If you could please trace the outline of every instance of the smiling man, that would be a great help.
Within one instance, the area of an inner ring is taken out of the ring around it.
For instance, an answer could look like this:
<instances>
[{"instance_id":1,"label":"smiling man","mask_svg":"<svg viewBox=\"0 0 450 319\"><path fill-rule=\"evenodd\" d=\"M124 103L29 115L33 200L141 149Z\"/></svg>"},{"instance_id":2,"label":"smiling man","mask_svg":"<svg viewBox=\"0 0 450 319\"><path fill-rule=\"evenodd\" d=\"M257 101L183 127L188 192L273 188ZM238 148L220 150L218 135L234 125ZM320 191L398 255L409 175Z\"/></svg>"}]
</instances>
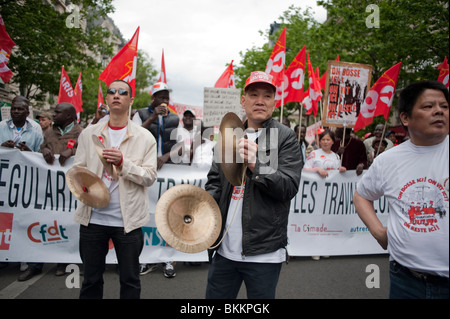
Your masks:
<instances>
[{"instance_id":1,"label":"smiling man","mask_svg":"<svg viewBox=\"0 0 450 319\"><path fill-rule=\"evenodd\" d=\"M390 298L449 298L449 212L448 189L449 167L449 114L448 89L441 83L433 81L426 81L410 85L401 92L398 106L400 119L411 139L379 155L358 184L354 196L354 204L359 215L377 241L384 249L388 249L390 256ZM390 212L386 226L382 225L373 208L373 201L379 199L382 195L388 199Z\"/></svg>"},{"instance_id":2,"label":"smiling man","mask_svg":"<svg viewBox=\"0 0 450 319\"><path fill-rule=\"evenodd\" d=\"M301 160L300 149L295 132L271 117L275 107L275 94L276 88L272 81L272 76L260 71L252 72L245 85L244 94L241 98L241 104L247 116L245 124L247 138L239 140L238 151L247 168L243 185L234 187L226 179L218 162L213 162L205 188L217 202L221 211L223 223L220 238L224 235L224 229L228 229L216 252L211 251L212 258L208 276L206 298L220 298L235 299L244 280L248 298L274 298L282 263L286 260L287 224L291 199L297 194L301 171Z\"/></svg>"},{"instance_id":3,"label":"smiling man","mask_svg":"<svg viewBox=\"0 0 450 319\"><path fill-rule=\"evenodd\" d=\"M120 284L120 298L139 298L141 289L139 274L139 256L143 247L143 234L141 229L150 219L150 213L148 193L148 187L152 185L156 178L156 141L150 132L129 119L129 111L133 102L132 91L128 83L121 80L115 80L108 86L106 101L110 110L110 116L108 121L93 125L83 130L78 139L78 146L73 165L86 168L101 178L109 190L111 199L108 206L100 209L92 208L79 201L74 220L80 224L80 254L84 267L84 279L79 298L103 298L103 280L102 276L105 269L105 259L109 249L108 241L112 238L118 261ZM113 164L118 176L112 176L105 170L94 145L93 138L98 138L105 147L102 154L106 161Z\"/></svg>"}]
</instances>

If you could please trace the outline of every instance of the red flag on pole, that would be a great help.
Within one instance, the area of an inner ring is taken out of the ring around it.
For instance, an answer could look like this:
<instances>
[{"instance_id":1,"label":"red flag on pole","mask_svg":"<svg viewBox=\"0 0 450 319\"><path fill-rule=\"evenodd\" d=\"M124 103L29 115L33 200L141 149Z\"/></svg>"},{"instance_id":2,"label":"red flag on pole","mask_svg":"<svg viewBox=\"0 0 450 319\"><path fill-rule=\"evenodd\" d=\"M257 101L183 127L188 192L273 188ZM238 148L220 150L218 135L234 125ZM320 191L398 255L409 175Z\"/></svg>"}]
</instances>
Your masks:
<instances>
[{"instance_id":1,"label":"red flag on pole","mask_svg":"<svg viewBox=\"0 0 450 319\"><path fill-rule=\"evenodd\" d=\"M437 80L442 83L448 88L449 88L449 65L447 61L447 57L446 56L444 60L437 68L440 70L439 75Z\"/></svg>"},{"instance_id":2,"label":"red flag on pole","mask_svg":"<svg viewBox=\"0 0 450 319\"><path fill-rule=\"evenodd\" d=\"M137 49L138 45L139 31L140 27L138 27L130 41L115 55L107 66L100 75L99 79L105 82L107 86L113 81L118 79L129 83L134 93L135 91L135 84L137 61Z\"/></svg>"},{"instance_id":3,"label":"red flag on pole","mask_svg":"<svg viewBox=\"0 0 450 319\"><path fill-rule=\"evenodd\" d=\"M309 51L307 51L308 70L309 84L309 96L311 100L312 106L312 110L314 114L314 116L316 116L318 111L318 102L321 97L320 86L319 82L316 78L311 62L310 63Z\"/></svg>"},{"instance_id":4,"label":"red flag on pole","mask_svg":"<svg viewBox=\"0 0 450 319\"><path fill-rule=\"evenodd\" d=\"M99 82L98 93L98 99L97 108L101 108L99 107L104 104L104 100L101 84L100 80Z\"/></svg>"},{"instance_id":5,"label":"red flag on pole","mask_svg":"<svg viewBox=\"0 0 450 319\"><path fill-rule=\"evenodd\" d=\"M280 87L284 78L285 62L286 40L286 26L284 28L275 44L271 55L266 66L265 72L273 76L274 83L277 83L277 87Z\"/></svg>"},{"instance_id":6,"label":"red flag on pole","mask_svg":"<svg viewBox=\"0 0 450 319\"><path fill-rule=\"evenodd\" d=\"M231 62L220 77L215 84L214 88L235 88L234 77L233 63L233 59Z\"/></svg>"},{"instance_id":7,"label":"red flag on pole","mask_svg":"<svg viewBox=\"0 0 450 319\"><path fill-rule=\"evenodd\" d=\"M82 98L82 88L81 71L80 73L74 89L74 94L75 92L74 98L74 102L72 103L75 107L77 115L78 114L79 114L84 111L83 110L82 105L83 105Z\"/></svg>"},{"instance_id":8,"label":"red flag on pole","mask_svg":"<svg viewBox=\"0 0 450 319\"><path fill-rule=\"evenodd\" d=\"M62 66L61 76L60 81L60 85L58 99L57 104L65 102L74 104L74 91L70 82L70 79L64 68L64 66Z\"/></svg>"},{"instance_id":9,"label":"red flag on pole","mask_svg":"<svg viewBox=\"0 0 450 319\"><path fill-rule=\"evenodd\" d=\"M6 30L4 22L0 14L0 77L4 83L8 83L13 75L12 71L6 66L8 62L11 54L12 49L15 45L14 41L10 38Z\"/></svg>"},{"instance_id":10,"label":"red flag on pole","mask_svg":"<svg viewBox=\"0 0 450 319\"><path fill-rule=\"evenodd\" d=\"M300 51L288 67L285 72L285 76L288 80L288 84L283 93L284 95L284 103L293 102L302 102L304 95L304 87L305 65L305 60L306 44ZM280 106L282 100L278 100L276 107Z\"/></svg>"},{"instance_id":11,"label":"red flag on pole","mask_svg":"<svg viewBox=\"0 0 450 319\"><path fill-rule=\"evenodd\" d=\"M162 52L161 68L160 77L158 81L158 82L162 82L167 84L166 72L165 67L164 52L164 48Z\"/></svg>"},{"instance_id":12,"label":"red flag on pole","mask_svg":"<svg viewBox=\"0 0 450 319\"><path fill-rule=\"evenodd\" d=\"M353 129L355 132L363 128L372 123L374 116L383 115L387 122L389 114L393 99L401 66L401 61L388 70L377 80L368 93L360 110L357 120Z\"/></svg>"}]
</instances>

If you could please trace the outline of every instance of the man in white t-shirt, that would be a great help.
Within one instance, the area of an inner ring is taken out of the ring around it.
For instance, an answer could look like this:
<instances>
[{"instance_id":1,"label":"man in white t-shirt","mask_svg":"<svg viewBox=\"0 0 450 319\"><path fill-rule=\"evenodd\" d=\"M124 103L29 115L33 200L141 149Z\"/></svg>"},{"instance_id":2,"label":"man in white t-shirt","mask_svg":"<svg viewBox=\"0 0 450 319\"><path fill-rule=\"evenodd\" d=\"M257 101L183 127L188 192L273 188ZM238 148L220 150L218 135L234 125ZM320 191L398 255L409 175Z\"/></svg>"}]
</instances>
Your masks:
<instances>
[{"instance_id":1,"label":"man in white t-shirt","mask_svg":"<svg viewBox=\"0 0 450 319\"><path fill-rule=\"evenodd\" d=\"M109 240L113 242L118 262L120 282L120 298L135 299L140 298L139 256L142 250L144 242L141 227L147 224L150 219L150 210L148 194L148 187L152 185L157 175L156 140L150 132L141 126L129 120L129 110L133 102L132 90L128 83L121 80L116 80L109 84L106 100L110 110L109 120L92 125L83 130L78 139L78 146L73 165L86 168L102 179L110 193L110 201L107 207L101 208L93 208L79 201L74 218L80 225L80 254L84 267L84 278L79 298L103 298L103 273L105 269L105 261L109 248ZM110 174L104 167L94 146L93 137L98 138L104 146L102 155L107 162L113 164L115 173Z\"/></svg>"},{"instance_id":2,"label":"man in white t-shirt","mask_svg":"<svg viewBox=\"0 0 450 319\"><path fill-rule=\"evenodd\" d=\"M448 89L441 83L430 80L410 85L401 92L398 106L400 119L410 136L409 140L379 155L357 185L357 190L354 195L354 204L359 215L374 237L384 249L388 249L390 256L390 298L449 298L449 201L448 197L449 161L449 118ZM373 201L385 195L389 203L389 215L387 225L382 225L373 208Z\"/></svg>"},{"instance_id":3,"label":"man in white t-shirt","mask_svg":"<svg viewBox=\"0 0 450 319\"><path fill-rule=\"evenodd\" d=\"M215 158L208 174L208 179L205 188L218 203L222 214L222 232L218 240L223 239L212 257L209 271L206 298L217 299L234 299L238 294L241 284L245 282L248 298L255 299L274 298L282 263L286 260L287 230L290 202L298 191L302 164L299 144L294 131L272 118L272 114L275 108L275 87L272 76L263 72L252 72L245 85L244 94L241 98L241 104L247 115L247 120L244 125L248 139L239 139L238 151L246 166L246 170L242 185L234 187L226 180L219 161Z\"/></svg>"}]
</instances>

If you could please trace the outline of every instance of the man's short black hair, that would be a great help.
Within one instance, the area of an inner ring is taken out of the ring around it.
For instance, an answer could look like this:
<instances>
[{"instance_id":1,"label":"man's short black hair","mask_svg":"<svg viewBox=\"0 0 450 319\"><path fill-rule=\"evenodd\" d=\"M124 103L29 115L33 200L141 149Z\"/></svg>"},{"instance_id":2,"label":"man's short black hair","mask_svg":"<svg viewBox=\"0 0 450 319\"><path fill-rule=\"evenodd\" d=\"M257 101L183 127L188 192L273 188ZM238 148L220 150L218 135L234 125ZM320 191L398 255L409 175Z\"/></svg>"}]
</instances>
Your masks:
<instances>
[{"instance_id":1,"label":"man's short black hair","mask_svg":"<svg viewBox=\"0 0 450 319\"><path fill-rule=\"evenodd\" d=\"M425 90L429 89L441 91L444 95L448 103L449 97L449 91L443 83L436 81L429 80L415 83L408 86L401 91L398 104L398 114L399 118L402 113L406 113L409 118L412 114L413 108L419 98ZM404 126L405 130L408 128Z\"/></svg>"}]
</instances>

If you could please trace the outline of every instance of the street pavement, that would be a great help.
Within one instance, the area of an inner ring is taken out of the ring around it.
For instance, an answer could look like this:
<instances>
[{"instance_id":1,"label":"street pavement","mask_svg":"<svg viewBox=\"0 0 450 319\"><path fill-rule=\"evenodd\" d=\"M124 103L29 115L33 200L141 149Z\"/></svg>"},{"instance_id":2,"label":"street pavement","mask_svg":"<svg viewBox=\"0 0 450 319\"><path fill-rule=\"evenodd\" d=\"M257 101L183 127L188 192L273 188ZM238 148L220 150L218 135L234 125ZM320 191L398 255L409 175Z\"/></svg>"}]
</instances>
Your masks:
<instances>
[{"instance_id":1,"label":"street pavement","mask_svg":"<svg viewBox=\"0 0 450 319\"><path fill-rule=\"evenodd\" d=\"M276 299L388 299L389 281L389 269L388 254L380 255L332 256L315 261L308 257L299 257L291 258L288 264L283 265L277 289ZM25 282L18 282L17 278L19 274L19 263L11 263L5 268L0 269L0 299L78 299L80 289L76 286L81 285L83 275L76 276L76 272L63 276L54 276L56 264L45 264L44 268L42 273ZM199 300L204 299L209 263L202 263L198 266L191 266L179 261L175 266L177 274L175 278L168 279L164 277L162 270L157 270L141 277L142 292L141 299L172 299ZM107 265L104 277L104 299L119 299L119 279L116 269L116 265ZM239 301L247 298L244 284L238 296Z\"/></svg>"}]
</instances>

